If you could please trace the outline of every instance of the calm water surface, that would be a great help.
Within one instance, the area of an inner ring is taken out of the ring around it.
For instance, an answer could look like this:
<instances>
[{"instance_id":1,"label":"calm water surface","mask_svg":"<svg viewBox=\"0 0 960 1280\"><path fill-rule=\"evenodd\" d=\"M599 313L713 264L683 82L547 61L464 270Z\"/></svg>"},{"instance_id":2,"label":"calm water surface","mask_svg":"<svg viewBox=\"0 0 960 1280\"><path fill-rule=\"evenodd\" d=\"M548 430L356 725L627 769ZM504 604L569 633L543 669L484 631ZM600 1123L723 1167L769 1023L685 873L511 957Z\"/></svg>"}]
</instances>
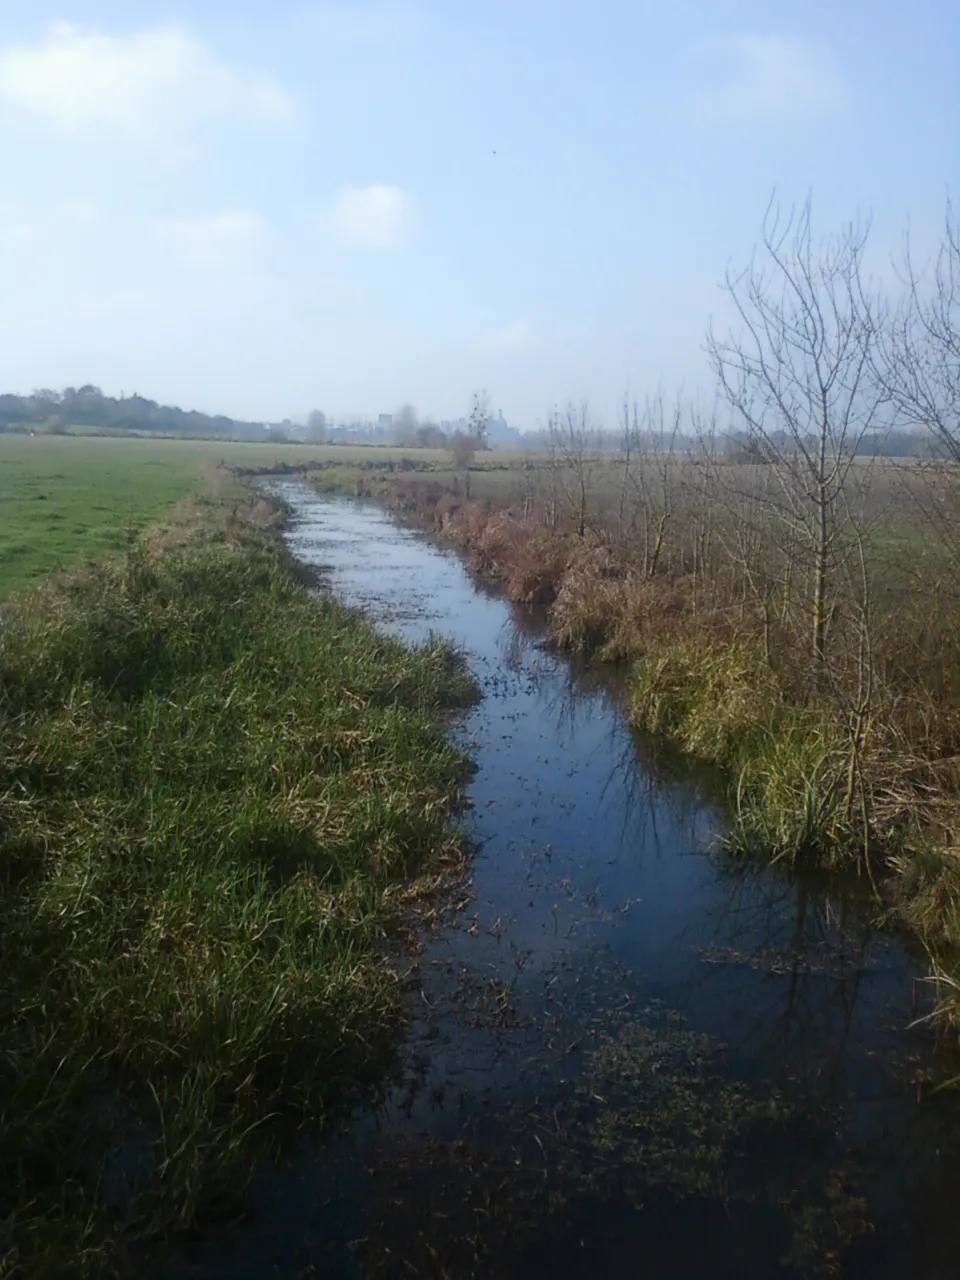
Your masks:
<instances>
[{"instance_id":1,"label":"calm water surface","mask_svg":"<svg viewBox=\"0 0 960 1280\"><path fill-rule=\"evenodd\" d=\"M484 696L454 731L476 761L467 824L478 845L468 888L427 933L409 984L411 1023L395 1078L378 1104L359 1111L349 1132L322 1142L306 1136L282 1166L259 1174L249 1219L197 1243L177 1264L178 1276L339 1276L764 1277L833 1274L861 1277L960 1277L960 1233L954 1226L960 1170L957 1105L920 1087L936 1058L929 1031L907 1028L928 1000L922 965L898 937L874 929L868 902L857 889L728 861L715 851L726 820L717 778L626 728L615 682L543 652L536 623L472 581L462 565L372 506L322 497L290 483L279 488L296 513L288 538L295 555L321 570L334 593L407 642L442 633L464 648Z\"/></svg>"}]
</instances>

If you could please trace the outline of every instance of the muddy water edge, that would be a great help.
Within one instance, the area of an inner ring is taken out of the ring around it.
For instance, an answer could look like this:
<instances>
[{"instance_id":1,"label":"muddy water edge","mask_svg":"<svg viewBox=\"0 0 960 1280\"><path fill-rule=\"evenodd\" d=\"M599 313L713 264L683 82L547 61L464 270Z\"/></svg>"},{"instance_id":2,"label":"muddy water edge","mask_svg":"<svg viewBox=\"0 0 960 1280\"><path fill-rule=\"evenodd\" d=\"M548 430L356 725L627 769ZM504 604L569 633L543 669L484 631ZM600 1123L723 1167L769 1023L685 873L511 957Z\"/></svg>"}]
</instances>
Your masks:
<instances>
[{"instance_id":1,"label":"muddy water edge","mask_svg":"<svg viewBox=\"0 0 960 1280\"><path fill-rule=\"evenodd\" d=\"M929 1028L914 1022L930 1005L923 963L901 936L875 928L871 903L861 886L727 859L715 848L727 820L719 778L626 728L615 678L545 653L537 620L471 580L459 559L398 525L379 507L318 495L301 483L273 485L293 510L289 546L345 603L361 606L378 626L412 642L440 632L464 647L484 698L454 731L477 765L465 821L477 847L468 882L420 933L408 980L410 1023L393 1079L336 1135L301 1134L279 1163L257 1172L248 1217L180 1250L170 1273L180 1277L344 1276L653 1277L954 1277L960 1274L960 1231L954 1225L960 1182L960 1104L928 1086L946 1070Z\"/></svg>"}]
</instances>

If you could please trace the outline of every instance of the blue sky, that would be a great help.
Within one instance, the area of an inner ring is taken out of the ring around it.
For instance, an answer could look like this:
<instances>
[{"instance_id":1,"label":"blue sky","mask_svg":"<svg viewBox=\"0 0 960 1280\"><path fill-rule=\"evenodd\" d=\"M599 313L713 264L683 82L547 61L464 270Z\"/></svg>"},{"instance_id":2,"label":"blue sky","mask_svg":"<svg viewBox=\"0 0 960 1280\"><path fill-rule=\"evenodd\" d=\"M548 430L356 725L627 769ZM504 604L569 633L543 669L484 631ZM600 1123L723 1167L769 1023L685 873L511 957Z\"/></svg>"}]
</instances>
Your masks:
<instances>
[{"instance_id":1,"label":"blue sky","mask_svg":"<svg viewBox=\"0 0 960 1280\"><path fill-rule=\"evenodd\" d=\"M722 272L748 255L772 189L788 204L812 191L816 226L826 233L859 211L873 213L871 264L883 273L909 218L918 245L933 245L949 188L960 195L960 9L953 0L786 4L533 0L319 5L241 0L175 2L7 0L0 10L0 390L97 382L105 388L240 416L277 418L321 407L331 414L372 414L409 400L426 416L459 416L481 386L512 422L531 428L558 402L587 397L599 419L610 423L626 389L708 385L702 342L708 318L723 320Z\"/></svg>"}]
</instances>

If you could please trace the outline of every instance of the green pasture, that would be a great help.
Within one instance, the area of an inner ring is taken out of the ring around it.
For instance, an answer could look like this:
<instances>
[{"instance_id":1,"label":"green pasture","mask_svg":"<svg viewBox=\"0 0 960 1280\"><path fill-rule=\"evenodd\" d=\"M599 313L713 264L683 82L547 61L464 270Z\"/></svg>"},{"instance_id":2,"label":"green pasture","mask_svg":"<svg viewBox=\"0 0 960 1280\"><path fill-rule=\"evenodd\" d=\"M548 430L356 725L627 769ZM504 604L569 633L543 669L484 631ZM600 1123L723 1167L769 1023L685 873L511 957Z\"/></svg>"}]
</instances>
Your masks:
<instances>
[{"instance_id":1,"label":"green pasture","mask_svg":"<svg viewBox=\"0 0 960 1280\"><path fill-rule=\"evenodd\" d=\"M0 434L0 599L86 557L122 548L134 534L191 492L206 485L220 463L250 468L333 460L351 463L401 457L403 450L377 447L268 444L205 440L153 439ZM446 461L444 453L416 450L417 458L435 463Z\"/></svg>"}]
</instances>

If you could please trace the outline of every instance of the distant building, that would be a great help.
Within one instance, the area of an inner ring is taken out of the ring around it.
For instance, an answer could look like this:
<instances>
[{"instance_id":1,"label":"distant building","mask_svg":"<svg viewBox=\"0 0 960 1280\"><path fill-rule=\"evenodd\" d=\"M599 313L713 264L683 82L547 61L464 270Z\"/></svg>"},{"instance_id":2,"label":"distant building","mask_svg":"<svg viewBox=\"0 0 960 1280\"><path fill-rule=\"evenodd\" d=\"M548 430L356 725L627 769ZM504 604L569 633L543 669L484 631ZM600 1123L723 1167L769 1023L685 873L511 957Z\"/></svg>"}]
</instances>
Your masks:
<instances>
[{"instance_id":1,"label":"distant building","mask_svg":"<svg viewBox=\"0 0 960 1280\"><path fill-rule=\"evenodd\" d=\"M378 431L389 433L393 427L393 413L380 413L378 419Z\"/></svg>"}]
</instances>

